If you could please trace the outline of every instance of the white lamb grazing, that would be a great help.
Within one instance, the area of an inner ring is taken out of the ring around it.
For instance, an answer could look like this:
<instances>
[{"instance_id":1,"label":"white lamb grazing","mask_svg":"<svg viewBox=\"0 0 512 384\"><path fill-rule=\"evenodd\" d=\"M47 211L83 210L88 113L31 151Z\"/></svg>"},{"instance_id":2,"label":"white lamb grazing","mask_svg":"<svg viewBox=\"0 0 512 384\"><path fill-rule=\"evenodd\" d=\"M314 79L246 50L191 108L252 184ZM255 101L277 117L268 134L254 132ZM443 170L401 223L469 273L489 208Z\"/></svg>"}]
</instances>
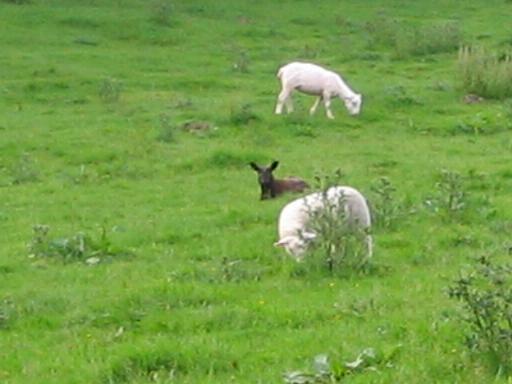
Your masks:
<instances>
[{"instance_id":1,"label":"white lamb grazing","mask_svg":"<svg viewBox=\"0 0 512 384\"><path fill-rule=\"evenodd\" d=\"M281 82L281 91L279 94L275 111L276 114L282 114L283 105L286 105L288 114L293 111L291 96L294 90L297 90L304 93L319 96L310 110L310 114L314 114L321 100L323 100L327 117L332 120L334 117L330 109L330 103L332 98L339 97L344 103L348 111L352 115L357 115L360 111L362 100L362 96L351 90L338 74L315 64L298 62L292 62L281 67L278 71L277 76Z\"/></svg>"},{"instance_id":2,"label":"white lamb grazing","mask_svg":"<svg viewBox=\"0 0 512 384\"><path fill-rule=\"evenodd\" d=\"M336 207L342 202L345 216L349 224L366 230L370 228L371 224L371 219L369 209L366 200L362 194L354 188L346 186L335 186L330 188L325 192L316 192L295 200L287 204L282 210L279 217L278 228L279 240L273 245L282 247L299 261L301 259L309 244L317 235L309 226L311 214L318 212L323 209L326 202L332 207ZM366 234L365 241L368 257L371 257L373 252L373 241L370 234Z\"/></svg>"}]
</instances>

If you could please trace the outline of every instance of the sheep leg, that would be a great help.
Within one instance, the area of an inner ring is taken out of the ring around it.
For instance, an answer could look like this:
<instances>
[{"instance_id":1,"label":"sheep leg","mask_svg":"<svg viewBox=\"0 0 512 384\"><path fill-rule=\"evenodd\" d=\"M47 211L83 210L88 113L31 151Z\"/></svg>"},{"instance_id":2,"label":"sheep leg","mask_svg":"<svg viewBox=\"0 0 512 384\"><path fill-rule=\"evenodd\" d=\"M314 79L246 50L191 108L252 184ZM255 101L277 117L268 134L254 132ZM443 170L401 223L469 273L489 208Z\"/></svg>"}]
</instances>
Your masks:
<instances>
[{"instance_id":1,"label":"sheep leg","mask_svg":"<svg viewBox=\"0 0 512 384\"><path fill-rule=\"evenodd\" d=\"M293 112L293 105L291 97L291 93L286 100L285 105L286 105L287 113L289 113Z\"/></svg>"},{"instance_id":2,"label":"sheep leg","mask_svg":"<svg viewBox=\"0 0 512 384\"><path fill-rule=\"evenodd\" d=\"M330 119L334 119L334 117L330 109L330 97L325 97L325 95L323 96L324 104L325 108L327 117Z\"/></svg>"},{"instance_id":3,"label":"sheep leg","mask_svg":"<svg viewBox=\"0 0 512 384\"><path fill-rule=\"evenodd\" d=\"M310 111L310 115L313 115L316 111L317 108L319 104L322 99L322 98L320 95L315 101L315 102L312 107L311 106L309 113Z\"/></svg>"},{"instance_id":4,"label":"sheep leg","mask_svg":"<svg viewBox=\"0 0 512 384\"><path fill-rule=\"evenodd\" d=\"M288 91L284 88L283 88L280 93L279 93L275 110L275 114L280 114L282 113L283 105L288 102L288 99L290 95ZM289 109L288 104L287 105L288 113L289 111Z\"/></svg>"},{"instance_id":5,"label":"sheep leg","mask_svg":"<svg viewBox=\"0 0 512 384\"><path fill-rule=\"evenodd\" d=\"M367 249L368 255L369 260L372 257L373 253L373 241L371 235L366 235L365 241Z\"/></svg>"}]
</instances>

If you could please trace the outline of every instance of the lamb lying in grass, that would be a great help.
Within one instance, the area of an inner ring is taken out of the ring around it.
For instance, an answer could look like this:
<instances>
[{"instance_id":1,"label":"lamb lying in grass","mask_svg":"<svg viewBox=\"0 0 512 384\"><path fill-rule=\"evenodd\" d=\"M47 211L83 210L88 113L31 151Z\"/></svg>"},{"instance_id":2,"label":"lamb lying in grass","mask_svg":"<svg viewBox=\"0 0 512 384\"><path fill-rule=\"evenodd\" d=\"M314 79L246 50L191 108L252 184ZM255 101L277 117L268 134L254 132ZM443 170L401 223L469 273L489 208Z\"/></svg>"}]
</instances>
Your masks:
<instances>
[{"instance_id":1,"label":"lamb lying in grass","mask_svg":"<svg viewBox=\"0 0 512 384\"><path fill-rule=\"evenodd\" d=\"M279 94L275 111L276 114L282 114L283 105L286 105L288 114L293 111L293 106L291 98L292 94L295 90L308 94L319 96L310 110L310 114L314 114L320 102L323 101L325 108L327 117L332 120L334 117L330 109L330 103L332 98L339 97L344 103L348 111L352 115L359 115L362 102L362 96L351 90L338 74L317 65L309 63L293 62L283 66L278 70L277 77L280 79L282 88Z\"/></svg>"},{"instance_id":2,"label":"lamb lying in grass","mask_svg":"<svg viewBox=\"0 0 512 384\"><path fill-rule=\"evenodd\" d=\"M260 185L261 191L260 199L262 200L270 198L273 198L286 192L302 192L310 186L302 179L295 177L288 177L284 179L277 179L273 177L273 172L280 163L277 161L273 161L269 167L262 167L253 162L250 162L250 166L258 173L258 181Z\"/></svg>"},{"instance_id":3,"label":"lamb lying in grass","mask_svg":"<svg viewBox=\"0 0 512 384\"><path fill-rule=\"evenodd\" d=\"M317 235L311 227L311 216L325 209L343 209L342 215L344 216L349 228L356 228L366 230L365 241L368 258L372 257L373 249L373 241L371 236L367 231L371 225L371 219L369 209L366 200L362 194L354 188L346 186L334 186L323 192L316 192L295 200L287 204L282 210L279 217L278 228L279 240L274 244L275 246L284 247L286 251L297 259L300 260L307 249L311 241L315 239Z\"/></svg>"}]
</instances>

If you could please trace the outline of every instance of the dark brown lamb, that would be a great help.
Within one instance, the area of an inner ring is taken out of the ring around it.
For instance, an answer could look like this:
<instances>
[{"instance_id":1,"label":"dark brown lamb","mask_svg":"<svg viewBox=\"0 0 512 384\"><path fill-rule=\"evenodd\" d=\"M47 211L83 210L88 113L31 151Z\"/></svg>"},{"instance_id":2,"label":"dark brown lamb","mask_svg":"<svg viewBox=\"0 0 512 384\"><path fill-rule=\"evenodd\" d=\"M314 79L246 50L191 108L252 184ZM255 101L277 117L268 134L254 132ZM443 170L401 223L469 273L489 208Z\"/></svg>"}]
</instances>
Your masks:
<instances>
[{"instance_id":1,"label":"dark brown lamb","mask_svg":"<svg viewBox=\"0 0 512 384\"><path fill-rule=\"evenodd\" d=\"M261 189L261 200L272 198L289 191L294 192L302 192L310 186L307 183L301 179L296 177L290 177L283 179L275 179L272 173L280 163L277 161L273 161L269 167L261 167L257 164L251 161L250 165L258 174L258 179Z\"/></svg>"}]
</instances>

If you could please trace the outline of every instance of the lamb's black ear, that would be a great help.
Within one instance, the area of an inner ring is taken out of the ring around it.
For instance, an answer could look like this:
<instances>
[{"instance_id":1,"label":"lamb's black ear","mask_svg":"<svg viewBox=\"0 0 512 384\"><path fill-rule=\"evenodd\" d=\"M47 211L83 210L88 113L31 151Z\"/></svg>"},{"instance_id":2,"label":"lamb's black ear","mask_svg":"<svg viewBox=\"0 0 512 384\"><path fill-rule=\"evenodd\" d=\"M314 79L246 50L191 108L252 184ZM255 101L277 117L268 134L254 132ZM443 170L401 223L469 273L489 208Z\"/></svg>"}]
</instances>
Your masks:
<instances>
[{"instance_id":1,"label":"lamb's black ear","mask_svg":"<svg viewBox=\"0 0 512 384\"><path fill-rule=\"evenodd\" d=\"M252 162L249 163L249 164L251 167L252 168L256 171L259 172L261 171L261 169L256 163Z\"/></svg>"},{"instance_id":2,"label":"lamb's black ear","mask_svg":"<svg viewBox=\"0 0 512 384\"><path fill-rule=\"evenodd\" d=\"M270 166L271 167L269 167L271 171L273 171L278 167L279 163L279 161L273 161Z\"/></svg>"}]
</instances>

